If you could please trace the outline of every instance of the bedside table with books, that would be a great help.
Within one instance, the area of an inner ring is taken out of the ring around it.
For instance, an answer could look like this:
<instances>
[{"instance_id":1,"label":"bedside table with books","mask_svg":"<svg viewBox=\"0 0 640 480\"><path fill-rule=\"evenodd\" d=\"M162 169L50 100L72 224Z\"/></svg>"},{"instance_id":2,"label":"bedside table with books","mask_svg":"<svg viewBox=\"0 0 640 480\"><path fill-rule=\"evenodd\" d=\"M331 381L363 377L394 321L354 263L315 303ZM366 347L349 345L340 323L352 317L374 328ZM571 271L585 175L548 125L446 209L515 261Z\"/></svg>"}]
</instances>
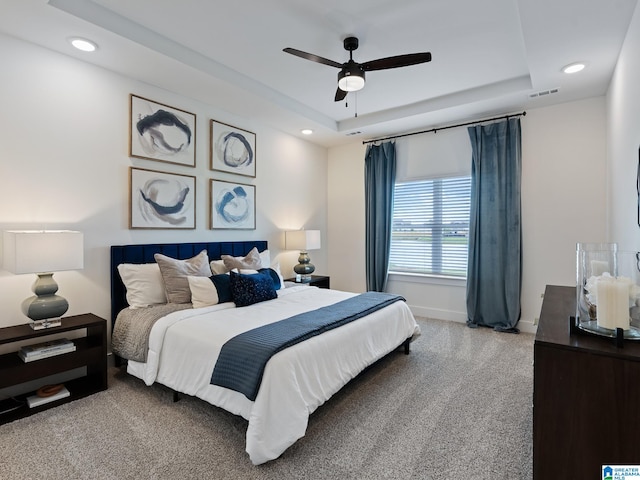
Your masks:
<instances>
[{"instance_id":1,"label":"bedside table with books","mask_svg":"<svg viewBox=\"0 0 640 480\"><path fill-rule=\"evenodd\" d=\"M33 343L11 352L0 355L0 390L13 388L24 383L42 383L35 392L30 392L0 401L0 424L4 424L46 409L87 396L107 388L107 327L106 320L92 314L85 314L62 318L62 325L48 329L34 330L27 324L0 328L0 345L33 340ZM58 385L48 385L44 378L76 369L86 367L86 374ZM77 338L63 338L47 340L47 336L63 334L82 330L86 330L85 336Z\"/></svg>"},{"instance_id":2,"label":"bedside table with books","mask_svg":"<svg viewBox=\"0 0 640 480\"><path fill-rule=\"evenodd\" d=\"M285 281L292 282L299 284L303 284L312 286L316 286L320 288L324 288L329 289L330 287L330 276L312 275L307 279L297 280L297 277L293 277L285 279Z\"/></svg>"}]
</instances>

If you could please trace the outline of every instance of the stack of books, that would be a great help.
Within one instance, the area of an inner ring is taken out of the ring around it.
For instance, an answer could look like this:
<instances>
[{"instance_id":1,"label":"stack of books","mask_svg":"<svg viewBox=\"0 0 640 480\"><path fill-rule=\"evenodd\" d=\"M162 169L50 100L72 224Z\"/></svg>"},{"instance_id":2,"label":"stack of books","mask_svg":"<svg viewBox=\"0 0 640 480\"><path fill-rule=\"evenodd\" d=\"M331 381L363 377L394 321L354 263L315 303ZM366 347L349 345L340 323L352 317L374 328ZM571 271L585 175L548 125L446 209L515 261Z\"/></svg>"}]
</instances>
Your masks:
<instances>
[{"instance_id":1,"label":"stack of books","mask_svg":"<svg viewBox=\"0 0 640 480\"><path fill-rule=\"evenodd\" d=\"M17 353L24 362L28 362L45 358L71 352L77 350L75 345L70 339L57 339L38 344L31 345L22 347Z\"/></svg>"},{"instance_id":2,"label":"stack of books","mask_svg":"<svg viewBox=\"0 0 640 480\"><path fill-rule=\"evenodd\" d=\"M58 390L53 394L45 396L42 396L38 394L32 395L27 397L27 401L29 408L33 408L59 399L68 397L70 396L70 392L65 386L61 385L59 390Z\"/></svg>"}]
</instances>

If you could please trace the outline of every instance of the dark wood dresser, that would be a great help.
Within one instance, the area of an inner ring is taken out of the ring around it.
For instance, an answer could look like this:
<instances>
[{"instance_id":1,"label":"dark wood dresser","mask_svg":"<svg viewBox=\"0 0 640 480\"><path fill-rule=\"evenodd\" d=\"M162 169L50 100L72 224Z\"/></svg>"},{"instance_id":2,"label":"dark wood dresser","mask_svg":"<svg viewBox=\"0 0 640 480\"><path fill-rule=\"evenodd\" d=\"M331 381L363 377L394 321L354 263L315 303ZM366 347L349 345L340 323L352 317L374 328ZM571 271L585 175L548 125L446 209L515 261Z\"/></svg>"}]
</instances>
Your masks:
<instances>
[{"instance_id":1,"label":"dark wood dresser","mask_svg":"<svg viewBox=\"0 0 640 480\"><path fill-rule=\"evenodd\" d=\"M533 437L533 463L534 479L602 479L602 465L640 465L640 341L625 341L622 348L617 348L611 339L578 333L571 334L569 330L569 317L575 314L575 287L550 286L546 288L534 346Z\"/></svg>"}]
</instances>

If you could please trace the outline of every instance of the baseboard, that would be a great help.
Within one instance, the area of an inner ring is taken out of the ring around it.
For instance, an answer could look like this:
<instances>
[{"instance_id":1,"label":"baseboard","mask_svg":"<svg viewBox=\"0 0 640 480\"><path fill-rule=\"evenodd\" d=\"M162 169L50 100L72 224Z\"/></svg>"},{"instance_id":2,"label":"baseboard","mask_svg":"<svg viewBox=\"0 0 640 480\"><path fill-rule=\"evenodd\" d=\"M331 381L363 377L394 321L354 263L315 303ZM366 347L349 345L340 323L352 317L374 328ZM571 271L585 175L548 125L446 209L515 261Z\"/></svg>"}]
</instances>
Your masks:
<instances>
[{"instance_id":1,"label":"baseboard","mask_svg":"<svg viewBox=\"0 0 640 480\"><path fill-rule=\"evenodd\" d=\"M460 323L466 323L467 319L466 312L458 312L447 310L408 305L415 316L424 317L448 321L452 321ZM537 330L537 326L531 321L519 320L517 327L521 332L535 334Z\"/></svg>"},{"instance_id":2,"label":"baseboard","mask_svg":"<svg viewBox=\"0 0 640 480\"><path fill-rule=\"evenodd\" d=\"M437 319L457 322L462 323L466 323L467 319L466 312L457 312L449 310L429 308L409 305L410 309L415 316L431 318Z\"/></svg>"}]
</instances>

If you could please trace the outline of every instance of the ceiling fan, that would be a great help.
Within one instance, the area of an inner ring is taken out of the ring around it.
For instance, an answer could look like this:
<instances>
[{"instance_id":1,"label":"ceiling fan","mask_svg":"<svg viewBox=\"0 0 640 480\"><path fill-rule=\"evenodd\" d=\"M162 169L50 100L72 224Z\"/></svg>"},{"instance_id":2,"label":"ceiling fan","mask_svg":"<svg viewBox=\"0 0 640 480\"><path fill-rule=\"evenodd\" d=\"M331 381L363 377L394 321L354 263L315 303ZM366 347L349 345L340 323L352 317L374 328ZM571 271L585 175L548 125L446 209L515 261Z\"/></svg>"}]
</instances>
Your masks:
<instances>
[{"instance_id":1,"label":"ceiling fan","mask_svg":"<svg viewBox=\"0 0 640 480\"><path fill-rule=\"evenodd\" d=\"M359 40L355 37L346 37L343 42L345 49L349 51L349 61L341 64L332 60L292 48L283 48L284 52L312 61L341 69L338 75L338 87L335 96L335 101L340 101L344 99L349 91L356 91L362 89L365 83L365 72L370 71L381 70L414 65L431 61L431 53L427 52L408 54L383 58L362 63L358 63L353 60L353 51L357 49L359 45Z\"/></svg>"}]
</instances>

